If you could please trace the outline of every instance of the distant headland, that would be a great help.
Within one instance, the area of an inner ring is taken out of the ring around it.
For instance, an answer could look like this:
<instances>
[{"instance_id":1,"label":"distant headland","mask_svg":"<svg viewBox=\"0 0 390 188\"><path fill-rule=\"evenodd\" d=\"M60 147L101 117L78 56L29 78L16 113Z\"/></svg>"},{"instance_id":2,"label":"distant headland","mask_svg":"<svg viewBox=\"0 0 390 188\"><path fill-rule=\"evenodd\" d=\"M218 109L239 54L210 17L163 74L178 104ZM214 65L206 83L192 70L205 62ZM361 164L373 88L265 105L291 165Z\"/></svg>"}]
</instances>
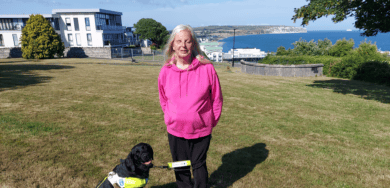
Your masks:
<instances>
[{"instance_id":1,"label":"distant headland","mask_svg":"<svg viewBox=\"0 0 390 188\"><path fill-rule=\"evenodd\" d=\"M234 28L235 30L235 34L236 36L245 35L256 35L263 34L286 33L307 33L307 28L289 26L279 25L260 25L250 26L246 25L228 26L216 26L210 25L212 26L197 27L193 28L197 36L203 38L207 38L212 41L217 41L221 40L225 38L232 37L234 34Z\"/></svg>"}]
</instances>

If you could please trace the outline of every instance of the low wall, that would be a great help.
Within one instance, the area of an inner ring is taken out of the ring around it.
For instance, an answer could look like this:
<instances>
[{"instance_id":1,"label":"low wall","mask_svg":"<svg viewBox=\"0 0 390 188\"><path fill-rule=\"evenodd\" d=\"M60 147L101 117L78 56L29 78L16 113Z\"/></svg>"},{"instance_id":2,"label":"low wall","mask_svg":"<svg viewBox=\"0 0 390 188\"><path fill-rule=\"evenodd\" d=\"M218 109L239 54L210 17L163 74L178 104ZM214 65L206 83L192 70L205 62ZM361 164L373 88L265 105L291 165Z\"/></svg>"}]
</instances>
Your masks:
<instances>
[{"instance_id":1,"label":"low wall","mask_svg":"<svg viewBox=\"0 0 390 188\"><path fill-rule=\"evenodd\" d=\"M22 52L20 47L15 47L17 48L0 48L0 59L7 58L18 58L22 57Z\"/></svg>"},{"instance_id":2,"label":"low wall","mask_svg":"<svg viewBox=\"0 0 390 188\"><path fill-rule=\"evenodd\" d=\"M111 47L66 47L64 51L64 56L70 58L86 58L84 57L100 58L110 59L112 58L111 51Z\"/></svg>"},{"instance_id":3,"label":"low wall","mask_svg":"<svg viewBox=\"0 0 390 188\"><path fill-rule=\"evenodd\" d=\"M323 64L314 64L292 65L274 65L266 64L252 63L246 62L242 60L241 63L241 71L245 73L252 74L262 75L267 76L272 76L293 77L301 77L322 76L323 74Z\"/></svg>"}]
</instances>

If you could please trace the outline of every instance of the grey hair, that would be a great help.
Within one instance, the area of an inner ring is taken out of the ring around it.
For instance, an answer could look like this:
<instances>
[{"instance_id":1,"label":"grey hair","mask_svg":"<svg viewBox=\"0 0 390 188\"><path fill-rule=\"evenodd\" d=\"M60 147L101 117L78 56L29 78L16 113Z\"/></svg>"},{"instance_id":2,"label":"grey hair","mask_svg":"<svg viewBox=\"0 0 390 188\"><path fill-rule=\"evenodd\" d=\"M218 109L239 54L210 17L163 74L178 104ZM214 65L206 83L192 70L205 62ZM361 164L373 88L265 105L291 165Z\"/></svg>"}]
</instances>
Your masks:
<instances>
[{"instance_id":1,"label":"grey hair","mask_svg":"<svg viewBox=\"0 0 390 188\"><path fill-rule=\"evenodd\" d=\"M192 27L188 25L185 25L181 24L177 26L172 30L172 33L169 38L164 48L164 53L166 57L166 64L168 64L171 60L171 59L174 54L174 52L172 46L174 39L177 33L178 33L181 31L186 30L190 32L191 34L193 45L193 50L192 48L191 55L193 59L199 55L202 55L202 50L201 52L200 46L198 42L195 34Z\"/></svg>"}]
</instances>

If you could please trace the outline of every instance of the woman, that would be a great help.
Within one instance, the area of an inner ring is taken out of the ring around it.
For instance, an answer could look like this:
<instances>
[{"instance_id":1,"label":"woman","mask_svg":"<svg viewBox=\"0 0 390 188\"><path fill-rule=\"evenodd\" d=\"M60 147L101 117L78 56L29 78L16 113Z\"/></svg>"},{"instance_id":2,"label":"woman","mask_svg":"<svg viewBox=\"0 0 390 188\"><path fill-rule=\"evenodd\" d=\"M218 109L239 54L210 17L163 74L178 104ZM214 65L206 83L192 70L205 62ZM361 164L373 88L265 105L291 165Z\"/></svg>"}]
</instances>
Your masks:
<instances>
[{"instance_id":1,"label":"woman","mask_svg":"<svg viewBox=\"0 0 390 188\"><path fill-rule=\"evenodd\" d=\"M195 183L191 183L191 173L190 168L175 169L176 182L179 188L190 187L207 187L208 175L206 163L207 152L210 144L212 130L216 125L221 115L223 99L219 80L216 72L212 64L206 59L201 56L201 51L192 28L187 25L179 25L174 28L165 48L165 52L168 60L162 68L158 80L158 85L160 102L164 115L165 124L167 125L168 138L173 161L191 160L192 169Z\"/></svg>"}]
</instances>

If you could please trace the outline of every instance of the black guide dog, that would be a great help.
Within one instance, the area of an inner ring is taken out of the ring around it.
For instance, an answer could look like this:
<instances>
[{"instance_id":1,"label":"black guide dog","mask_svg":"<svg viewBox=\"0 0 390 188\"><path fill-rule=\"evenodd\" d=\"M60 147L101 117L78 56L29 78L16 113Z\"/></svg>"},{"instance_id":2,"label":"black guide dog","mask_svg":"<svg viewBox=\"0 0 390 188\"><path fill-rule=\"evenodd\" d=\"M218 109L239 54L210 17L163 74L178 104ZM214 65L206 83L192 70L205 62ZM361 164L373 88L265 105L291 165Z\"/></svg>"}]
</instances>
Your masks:
<instances>
[{"instance_id":1,"label":"black guide dog","mask_svg":"<svg viewBox=\"0 0 390 188\"><path fill-rule=\"evenodd\" d=\"M149 175L149 171L153 166L152 162L153 158L153 149L149 144L145 143L139 143L133 147L126 159L121 159L120 164L116 166L110 174L115 174L122 178L127 178L131 177L133 178L137 178L143 181L145 186L146 182L147 183ZM107 176L103 181L100 182L96 188L114 188L114 185L110 182ZM124 184L118 186L124 187Z\"/></svg>"}]
</instances>

